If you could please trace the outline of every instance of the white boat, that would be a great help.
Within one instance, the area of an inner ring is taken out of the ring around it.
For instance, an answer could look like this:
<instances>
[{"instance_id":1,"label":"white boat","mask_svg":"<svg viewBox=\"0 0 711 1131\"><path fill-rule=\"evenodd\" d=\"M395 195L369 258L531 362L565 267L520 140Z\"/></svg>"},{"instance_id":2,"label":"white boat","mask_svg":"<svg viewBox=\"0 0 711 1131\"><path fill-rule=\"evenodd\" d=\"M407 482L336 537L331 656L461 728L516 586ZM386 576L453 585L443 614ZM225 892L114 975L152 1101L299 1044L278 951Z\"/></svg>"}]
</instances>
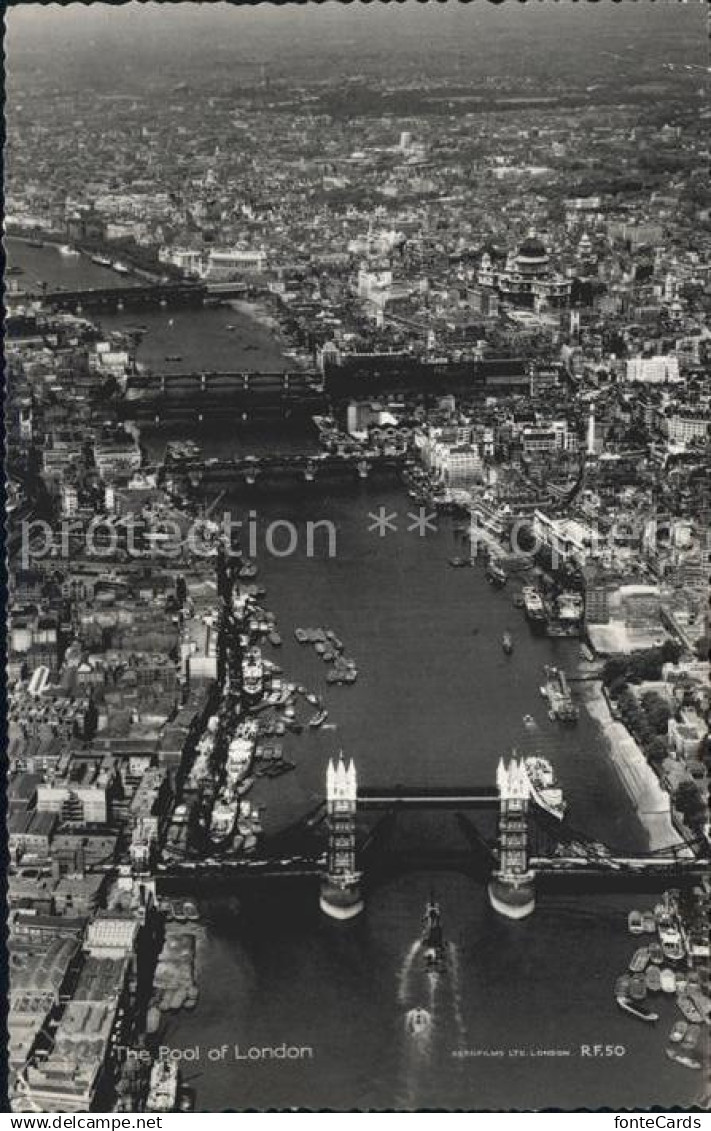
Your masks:
<instances>
[{"instance_id":1,"label":"white boat","mask_svg":"<svg viewBox=\"0 0 711 1131\"><path fill-rule=\"evenodd\" d=\"M529 784L532 798L540 807L558 820L563 820L567 807L562 791L559 786L551 763L543 757L529 757L524 759L524 768Z\"/></svg>"},{"instance_id":2,"label":"white boat","mask_svg":"<svg viewBox=\"0 0 711 1131\"><path fill-rule=\"evenodd\" d=\"M212 812L210 828L210 835L213 840L220 841L228 839L234 833L239 807L239 800L233 797L229 790L222 790L215 801Z\"/></svg>"},{"instance_id":3,"label":"white boat","mask_svg":"<svg viewBox=\"0 0 711 1131\"><path fill-rule=\"evenodd\" d=\"M536 622L545 620L545 607L540 593L534 588L529 586L523 588L522 595L524 602L525 613L529 620Z\"/></svg>"},{"instance_id":4,"label":"white boat","mask_svg":"<svg viewBox=\"0 0 711 1131\"><path fill-rule=\"evenodd\" d=\"M674 993L676 990L676 975L674 971L667 967L663 967L660 972L661 982L661 988L664 993Z\"/></svg>"},{"instance_id":5,"label":"white boat","mask_svg":"<svg viewBox=\"0 0 711 1131\"><path fill-rule=\"evenodd\" d=\"M121 274L128 274L130 269L121 260L115 260L112 264L113 269L117 272Z\"/></svg>"},{"instance_id":6,"label":"white boat","mask_svg":"<svg viewBox=\"0 0 711 1131\"><path fill-rule=\"evenodd\" d=\"M243 679L243 691L248 698L254 701L262 695L264 687L264 667L260 649L255 646L248 650L244 658L242 671Z\"/></svg>"},{"instance_id":7,"label":"white boat","mask_svg":"<svg viewBox=\"0 0 711 1131\"><path fill-rule=\"evenodd\" d=\"M666 893L663 902L655 907L655 915L661 948L665 957L671 961L680 961L684 958L685 950L681 932L676 917L676 910Z\"/></svg>"},{"instance_id":8,"label":"white boat","mask_svg":"<svg viewBox=\"0 0 711 1131\"><path fill-rule=\"evenodd\" d=\"M624 1011L631 1014L644 1022L653 1023L659 1020L659 1015L654 1011L627 997L617 996L616 999L618 1006Z\"/></svg>"},{"instance_id":9,"label":"white boat","mask_svg":"<svg viewBox=\"0 0 711 1131\"><path fill-rule=\"evenodd\" d=\"M67 257L77 257L81 254L79 251L70 245L66 244L59 247L59 252L62 256Z\"/></svg>"},{"instance_id":10,"label":"white boat","mask_svg":"<svg viewBox=\"0 0 711 1131\"><path fill-rule=\"evenodd\" d=\"M244 779L249 771L254 754L257 739L258 727L257 721L253 719L247 719L240 724L229 746L226 762L226 777L229 786L234 787Z\"/></svg>"}]
</instances>

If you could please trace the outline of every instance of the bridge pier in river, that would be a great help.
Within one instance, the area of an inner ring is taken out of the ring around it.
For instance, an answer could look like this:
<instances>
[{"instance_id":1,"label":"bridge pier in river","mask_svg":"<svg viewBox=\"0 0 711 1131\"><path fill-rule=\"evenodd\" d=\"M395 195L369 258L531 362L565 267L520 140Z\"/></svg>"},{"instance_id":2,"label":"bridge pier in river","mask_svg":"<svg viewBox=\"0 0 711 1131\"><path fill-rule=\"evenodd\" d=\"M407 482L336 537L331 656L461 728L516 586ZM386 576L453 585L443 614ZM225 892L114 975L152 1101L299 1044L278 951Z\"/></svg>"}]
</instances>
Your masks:
<instances>
[{"instance_id":1,"label":"bridge pier in river","mask_svg":"<svg viewBox=\"0 0 711 1131\"><path fill-rule=\"evenodd\" d=\"M499 854L497 866L488 887L489 897L492 907L507 918L522 919L531 914L536 906L534 874L529 865L527 815L530 789L523 765L515 756L507 766L501 758L497 770L497 785L499 793Z\"/></svg>"},{"instance_id":2,"label":"bridge pier in river","mask_svg":"<svg viewBox=\"0 0 711 1131\"><path fill-rule=\"evenodd\" d=\"M356 832L357 776L353 759L346 766L341 753L336 765L331 759L327 770L327 804L328 846L326 871L321 881L320 900L321 910L330 917L339 920L349 920L356 917L364 908L361 886L361 875L356 868Z\"/></svg>"}]
</instances>

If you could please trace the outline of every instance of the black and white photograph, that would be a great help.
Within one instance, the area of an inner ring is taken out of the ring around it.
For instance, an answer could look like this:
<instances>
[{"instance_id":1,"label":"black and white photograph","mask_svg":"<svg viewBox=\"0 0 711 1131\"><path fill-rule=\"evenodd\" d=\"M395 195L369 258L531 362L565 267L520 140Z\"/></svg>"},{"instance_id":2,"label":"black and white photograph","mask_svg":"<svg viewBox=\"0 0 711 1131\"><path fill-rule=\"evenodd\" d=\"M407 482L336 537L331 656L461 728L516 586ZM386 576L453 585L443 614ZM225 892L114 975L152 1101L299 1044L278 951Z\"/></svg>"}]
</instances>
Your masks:
<instances>
[{"instance_id":1,"label":"black and white photograph","mask_svg":"<svg viewBox=\"0 0 711 1131\"><path fill-rule=\"evenodd\" d=\"M296 1112L609 1112L609 1130L639 1125L614 1112L680 1111L665 1127L699 1127L711 1100L709 1068L709 583L711 576L711 233L709 8L697 0L553 0L254 3L12 3L4 10L4 350L6 582L6 1056L8 1126L162 1128L177 1114Z\"/></svg>"}]
</instances>

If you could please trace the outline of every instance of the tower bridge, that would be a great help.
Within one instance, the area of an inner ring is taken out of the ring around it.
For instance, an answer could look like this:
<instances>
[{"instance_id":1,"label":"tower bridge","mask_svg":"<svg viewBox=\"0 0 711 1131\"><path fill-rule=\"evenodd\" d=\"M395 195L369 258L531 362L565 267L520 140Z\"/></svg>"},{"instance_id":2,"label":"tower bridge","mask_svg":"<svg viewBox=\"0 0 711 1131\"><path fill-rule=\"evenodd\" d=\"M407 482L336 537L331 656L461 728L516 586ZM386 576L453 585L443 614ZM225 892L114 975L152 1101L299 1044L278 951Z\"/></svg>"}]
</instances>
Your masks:
<instances>
[{"instance_id":1,"label":"tower bridge","mask_svg":"<svg viewBox=\"0 0 711 1131\"><path fill-rule=\"evenodd\" d=\"M493 785L476 787L466 786L446 788L396 786L395 788L365 788L358 791L358 810L403 808L408 809L452 809L473 808L496 809L499 804L499 792L497 787Z\"/></svg>"},{"instance_id":2,"label":"tower bridge","mask_svg":"<svg viewBox=\"0 0 711 1131\"><path fill-rule=\"evenodd\" d=\"M405 871L460 871L486 883L491 907L507 918L522 919L534 912L538 890L555 891L570 885L575 893L594 888L651 891L697 883L709 873L709 853L707 840L684 842L646 853L616 852L541 811L533 799L523 762L515 756L498 763L495 785L443 787L396 786L359 787L355 763L340 756L327 767L325 799L272 843L269 855L207 862L195 860L159 865L158 878L161 883L216 880L231 884L299 880L318 885L320 907L325 914L339 920L352 920L364 910L368 887ZM403 813L421 810L451 811L466 842L457 848L422 846L413 851L394 850L391 844L396 823ZM495 838L487 839L477 827L476 818L483 810L495 817ZM375 814L376 820L365 829L363 817Z\"/></svg>"},{"instance_id":3,"label":"tower bridge","mask_svg":"<svg viewBox=\"0 0 711 1131\"><path fill-rule=\"evenodd\" d=\"M646 854L617 854L581 834L534 818L530 786L522 760L514 756L507 762L500 758L495 785L450 788L410 787L358 789L355 762L330 761L327 774L327 795L325 807L311 818L312 827L319 815L326 821L328 844L326 867L321 884L320 906L325 913L340 920L355 917L363 908L363 881L367 873L384 866L375 857L382 848L382 828L400 812L409 809L455 809L469 841L469 851L409 852L390 859L390 870L443 868L480 872L481 861L487 858L490 866L488 893L493 908L508 918L523 919L535 910L537 879L545 879L547 888L556 877L606 880L622 878L631 885L642 878L647 883L696 881L708 872L708 851L702 859L687 843ZM495 846L489 845L459 811L469 809L489 809L497 813L497 837ZM357 846L357 813L367 809L384 811L383 824L371 831L364 845ZM532 840L555 847L544 855L531 852Z\"/></svg>"}]
</instances>

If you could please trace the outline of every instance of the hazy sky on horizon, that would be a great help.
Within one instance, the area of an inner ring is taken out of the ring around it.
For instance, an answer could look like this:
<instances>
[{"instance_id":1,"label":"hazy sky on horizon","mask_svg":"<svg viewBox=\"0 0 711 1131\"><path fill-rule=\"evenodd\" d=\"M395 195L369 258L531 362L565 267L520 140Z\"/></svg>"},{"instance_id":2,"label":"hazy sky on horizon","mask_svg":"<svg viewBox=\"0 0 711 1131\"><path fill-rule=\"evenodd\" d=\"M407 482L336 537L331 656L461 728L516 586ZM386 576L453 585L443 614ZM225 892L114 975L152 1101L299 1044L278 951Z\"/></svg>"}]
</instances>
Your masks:
<instances>
[{"instance_id":1,"label":"hazy sky on horizon","mask_svg":"<svg viewBox=\"0 0 711 1131\"><path fill-rule=\"evenodd\" d=\"M25 84L68 90L133 90L145 85L173 84L182 79L205 87L219 74L219 82L229 82L230 72L243 77L255 66L267 64L272 76L331 79L359 74L379 80L397 74L446 76L467 80L484 75L533 76L540 86L563 74L565 80L590 82L635 75L635 58L642 64L665 59L706 65L705 8L701 3L683 3L678 0L543 0L461 3L457 0L351 3L328 0L324 3L238 5L226 3L130 3L120 6L97 2L60 5L21 4L7 10L5 50L10 84L22 74Z\"/></svg>"},{"instance_id":2,"label":"hazy sky on horizon","mask_svg":"<svg viewBox=\"0 0 711 1131\"><path fill-rule=\"evenodd\" d=\"M467 4L452 0L442 3L408 0L404 3L341 3L337 0L329 0L325 3L235 5L227 3L135 3L115 5L98 2L42 5L31 3L10 7L5 13L9 50L50 38L107 40L130 33L142 37L187 35L206 30L217 36L232 29L244 33L309 31L359 36L380 33L456 34L457 30L477 28L484 35L514 27L529 28L546 26L553 37L558 29L568 31L578 25L583 35L601 28L623 27L625 32L652 23L671 32L678 26L695 21L695 7L702 18L704 4L686 4L676 0L601 0L597 3L580 0L534 0L524 4L511 0L498 4L480 0Z\"/></svg>"}]
</instances>

